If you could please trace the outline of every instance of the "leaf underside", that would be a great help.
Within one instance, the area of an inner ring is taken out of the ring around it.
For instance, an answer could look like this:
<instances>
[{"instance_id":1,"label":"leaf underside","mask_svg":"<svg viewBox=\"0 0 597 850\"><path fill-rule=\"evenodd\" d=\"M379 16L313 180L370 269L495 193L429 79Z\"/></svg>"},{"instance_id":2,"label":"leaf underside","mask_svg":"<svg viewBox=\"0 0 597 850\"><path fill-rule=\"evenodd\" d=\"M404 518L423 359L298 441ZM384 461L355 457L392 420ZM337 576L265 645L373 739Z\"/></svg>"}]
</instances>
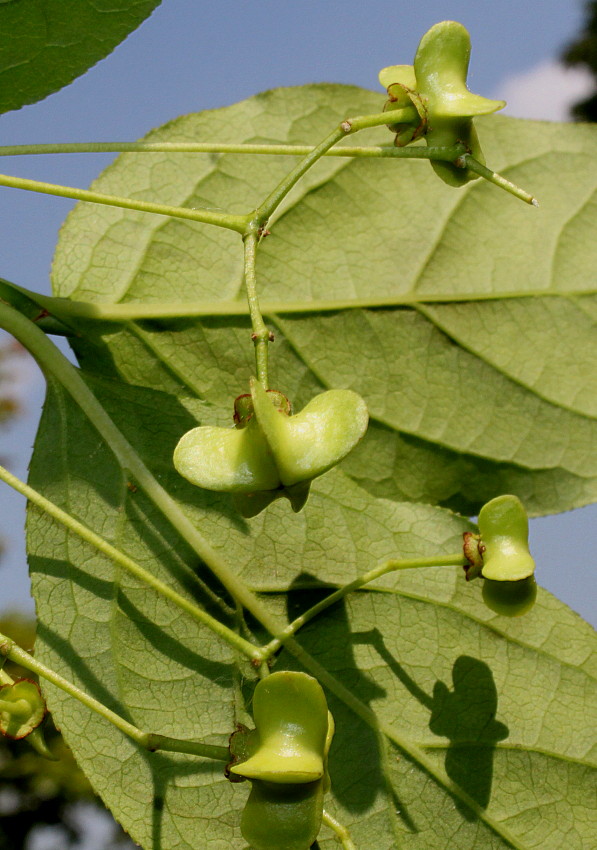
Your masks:
<instances>
[{"instance_id":1,"label":"leaf underside","mask_svg":"<svg viewBox=\"0 0 597 850\"><path fill-rule=\"evenodd\" d=\"M37 101L65 86L107 55L159 5L159 0L44 0L5 0L0 6L0 114Z\"/></svg>"},{"instance_id":2,"label":"leaf underside","mask_svg":"<svg viewBox=\"0 0 597 850\"><path fill-rule=\"evenodd\" d=\"M488 163L541 197L536 211L478 181L457 192L440 183L427 163L326 158L289 197L260 248L258 271L262 301L296 306L271 312L273 386L287 393L297 409L327 387L350 387L365 396L372 418L369 434L341 467L316 480L306 509L296 516L279 501L250 521L235 514L229 496L195 489L175 473L170 456L180 436L196 424L226 424L253 371L249 324L242 299L242 250L239 235L201 225L92 206L76 208L63 230L53 271L55 294L101 304L153 302L237 302L237 316L195 315L174 319L88 325L74 346L85 380L161 484L270 611L291 619L322 596L322 589L349 581L385 559L456 552L469 522L446 508L468 515L497 492L515 492L535 514L561 510L594 500L597 485L593 316L597 315L589 224L597 175L594 128L562 127L493 118L478 122ZM591 846L590 805L595 695L594 632L545 591L526 617L507 621L484 608L479 582L465 583L459 567L396 573L330 609L299 633L310 673L320 664L334 677L325 687L338 730L330 753L330 812L349 827L357 848L530 848L582 850ZM37 656L144 729L223 745L237 722L246 722L255 673L222 642L33 508L28 521L30 563L39 619ZM32 485L224 622L236 625L235 605L135 483L65 391L51 379L31 469ZM192 757L145 753L68 697L48 687L49 705L89 779L132 836L146 850L243 847L237 824L249 787L227 783L220 766ZM244 212L259 203L291 166L288 158L151 154L122 156L96 183L95 189L174 204ZM270 92L224 110L183 117L149 135L151 139L316 143L343 116L379 110L381 97L357 89L324 85ZM275 669L298 667L291 653L281 653ZM319 845L332 850L336 839L324 829ZM374 144L392 140L381 129L367 136ZM251 618L246 623L258 641L267 637ZM358 700L356 716L341 687Z\"/></svg>"}]
</instances>

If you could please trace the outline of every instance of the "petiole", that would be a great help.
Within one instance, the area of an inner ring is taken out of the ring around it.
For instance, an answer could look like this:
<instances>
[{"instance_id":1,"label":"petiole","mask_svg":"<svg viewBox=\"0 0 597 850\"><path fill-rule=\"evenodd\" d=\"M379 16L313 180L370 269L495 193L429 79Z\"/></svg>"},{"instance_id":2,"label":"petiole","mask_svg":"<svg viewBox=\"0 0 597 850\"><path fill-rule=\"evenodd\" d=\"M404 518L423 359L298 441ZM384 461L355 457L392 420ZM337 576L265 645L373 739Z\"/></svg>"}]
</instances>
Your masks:
<instances>
[{"instance_id":1,"label":"petiole","mask_svg":"<svg viewBox=\"0 0 597 850\"><path fill-rule=\"evenodd\" d=\"M269 658L281 648L287 638L291 637L304 625L320 613L350 593L361 588L380 577L389 573L401 570L442 566L464 566L467 560L461 552L453 554L414 559L394 560L387 561L333 592L294 620L274 639L261 648L265 658Z\"/></svg>"},{"instance_id":2,"label":"petiole","mask_svg":"<svg viewBox=\"0 0 597 850\"><path fill-rule=\"evenodd\" d=\"M182 740L144 731L127 721L69 681L34 658L30 654L19 647L8 637L0 633L0 656L7 658L45 679L82 703L110 722L140 746L150 751L161 750L186 753L225 762L229 760L229 748L199 742Z\"/></svg>"},{"instance_id":3,"label":"petiole","mask_svg":"<svg viewBox=\"0 0 597 850\"><path fill-rule=\"evenodd\" d=\"M152 588L162 596L172 602L201 624L206 626L223 640L253 661L262 662L263 654L259 648L217 620L153 575L147 570L46 498L0 465L0 478L38 507L120 566Z\"/></svg>"},{"instance_id":4,"label":"petiole","mask_svg":"<svg viewBox=\"0 0 597 850\"><path fill-rule=\"evenodd\" d=\"M356 848L347 829L334 818L324 809L322 817L322 821L327 827L333 831L341 844L343 850L356 850Z\"/></svg>"}]
</instances>

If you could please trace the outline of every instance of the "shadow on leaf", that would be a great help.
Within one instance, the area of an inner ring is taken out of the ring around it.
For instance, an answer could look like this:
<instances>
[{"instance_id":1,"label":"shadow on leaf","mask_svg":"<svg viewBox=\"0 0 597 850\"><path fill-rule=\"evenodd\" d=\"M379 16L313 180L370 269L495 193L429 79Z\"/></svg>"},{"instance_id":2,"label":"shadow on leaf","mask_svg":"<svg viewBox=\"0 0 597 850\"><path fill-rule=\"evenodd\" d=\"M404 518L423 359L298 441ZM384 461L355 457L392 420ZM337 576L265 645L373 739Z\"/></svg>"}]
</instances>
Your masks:
<instances>
[{"instance_id":1,"label":"shadow on leaf","mask_svg":"<svg viewBox=\"0 0 597 850\"><path fill-rule=\"evenodd\" d=\"M214 682L231 682L233 675L232 664L228 664L211 660L193 651L162 628L154 623L133 604L123 591L119 589L117 599L120 610L129 623L133 623L146 642L155 650L177 664L194 672Z\"/></svg>"},{"instance_id":2,"label":"shadow on leaf","mask_svg":"<svg viewBox=\"0 0 597 850\"><path fill-rule=\"evenodd\" d=\"M486 663L466 655L457 657L452 669L453 690L441 681L436 681L431 695L427 694L409 675L389 651L379 630L375 629L355 635L359 642L373 646L392 672L414 697L430 711L429 728L435 735L449 739L445 760L445 770L450 779L484 810L488 806L491 794L495 745L509 736L509 728L496 719L498 696L492 672ZM458 810L468 820L475 820L476 814L460 799L454 799Z\"/></svg>"},{"instance_id":3,"label":"shadow on leaf","mask_svg":"<svg viewBox=\"0 0 597 850\"><path fill-rule=\"evenodd\" d=\"M328 693L329 705L336 723L336 730L330 753L330 770L334 794L344 807L355 814L369 810L379 793L387 791L383 768L383 752L376 732L359 718L343 703ZM326 616L317 620L316 628L307 626L300 631L301 645L333 674L367 706L387 693L357 667L353 651L353 637L345 604L342 600L326 610ZM289 622L331 593L330 588L318 587L316 577L303 572L296 578L287 595L287 614ZM287 655L285 661L292 665Z\"/></svg>"}]
</instances>

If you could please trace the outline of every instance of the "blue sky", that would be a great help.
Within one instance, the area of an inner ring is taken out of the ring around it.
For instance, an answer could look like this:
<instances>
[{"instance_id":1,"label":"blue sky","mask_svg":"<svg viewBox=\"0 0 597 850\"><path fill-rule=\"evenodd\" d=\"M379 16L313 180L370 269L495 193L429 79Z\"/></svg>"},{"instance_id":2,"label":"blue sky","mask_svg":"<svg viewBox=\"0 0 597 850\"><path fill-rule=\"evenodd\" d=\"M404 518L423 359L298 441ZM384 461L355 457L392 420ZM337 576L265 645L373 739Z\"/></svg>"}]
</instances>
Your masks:
<instances>
[{"instance_id":1,"label":"blue sky","mask_svg":"<svg viewBox=\"0 0 597 850\"><path fill-rule=\"evenodd\" d=\"M411 61L420 36L439 19L459 19L470 31L473 45L469 83L473 92L510 101L510 114L554 120L564 119L567 104L577 98L586 84L581 73L564 71L556 62L559 52L581 27L583 4L574 0L534 0L524 3L495 0L432 0L411 4L381 0L334 2L330 0L258 0L219 0L215 4L196 0L164 0L151 17L112 54L69 87L39 103L0 117L3 144L43 142L134 139L180 114L226 105L272 87L323 81L350 83L378 90L377 71L385 65ZM597 621L595 560L590 550L597 526L597 509L593 507L532 522L532 547L541 567L540 582L592 622ZM0 275L32 289L48 293L50 263L60 224L73 204L69 202L1 188L0 204L3 238L0 244ZM0 531L9 546L0 563L2 582L0 612L16 605L32 611L21 536L23 500L2 490ZM27 412L16 425L0 433L0 455L10 459L12 470L24 477L43 393L43 381L32 364L19 360L17 392ZM113 156L78 156L65 157L5 158L0 169L7 173L85 187ZM574 564L570 560L570 538L577 546Z\"/></svg>"}]
</instances>

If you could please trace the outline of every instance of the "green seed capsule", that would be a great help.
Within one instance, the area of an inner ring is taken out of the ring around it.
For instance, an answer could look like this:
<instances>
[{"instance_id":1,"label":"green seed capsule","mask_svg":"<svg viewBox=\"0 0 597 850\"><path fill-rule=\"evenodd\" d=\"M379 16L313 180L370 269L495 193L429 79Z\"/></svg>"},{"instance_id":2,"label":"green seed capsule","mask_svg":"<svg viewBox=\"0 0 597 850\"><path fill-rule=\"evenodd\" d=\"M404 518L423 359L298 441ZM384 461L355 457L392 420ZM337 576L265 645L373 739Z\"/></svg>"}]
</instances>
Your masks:
<instances>
[{"instance_id":1,"label":"green seed capsule","mask_svg":"<svg viewBox=\"0 0 597 850\"><path fill-rule=\"evenodd\" d=\"M483 506L479 514L478 521L480 537L479 549L482 553L483 563L481 574L484 579L483 598L490 609L505 616L518 616L529 610L534 604L537 590L533 574L536 566L528 548L528 519L523 506L518 498L512 495L503 495L492 500Z\"/></svg>"},{"instance_id":2,"label":"green seed capsule","mask_svg":"<svg viewBox=\"0 0 597 850\"><path fill-rule=\"evenodd\" d=\"M483 584L482 596L485 603L495 613L505 616L514 617L523 615L533 607L536 598L537 588L534 576L516 581L501 581L486 579Z\"/></svg>"},{"instance_id":3,"label":"green seed capsule","mask_svg":"<svg viewBox=\"0 0 597 850\"><path fill-rule=\"evenodd\" d=\"M467 88L466 83L470 54L470 37L468 31L459 23L452 21L443 21L432 27L422 38L416 53L413 66L391 66L382 70L380 80L392 98L397 83L411 90L410 100L416 107L418 99L425 109L425 123L424 134L429 147L451 146L462 142L474 157L483 164L484 159L472 121L475 116L490 114L504 107L505 103L473 94ZM446 162L432 161L432 166L438 175L449 185L459 186L477 177L474 173ZM398 131L404 134L404 127Z\"/></svg>"},{"instance_id":4,"label":"green seed capsule","mask_svg":"<svg viewBox=\"0 0 597 850\"><path fill-rule=\"evenodd\" d=\"M192 483L210 490L234 493L237 507L244 516L253 516L278 497L285 496L296 512L302 508L308 496L310 482L339 462L361 439L367 429L368 415L364 401L351 390L331 390L314 397L300 413L291 416L288 400L279 392L265 391L256 379L251 379L251 395L241 395L235 404L235 428L200 426L184 434L174 452L174 465L178 472Z\"/></svg>"},{"instance_id":5,"label":"green seed capsule","mask_svg":"<svg viewBox=\"0 0 597 850\"><path fill-rule=\"evenodd\" d=\"M255 731L243 734L242 740L230 748L241 754L243 761L230 767L230 774L252 780L252 789L241 818L241 832L254 850L307 850L315 840L321 827L324 794L328 790L327 757L334 730L333 720L328 710L323 690L317 681L306 674L286 671L273 674L260 681L255 690L253 702Z\"/></svg>"},{"instance_id":6,"label":"green seed capsule","mask_svg":"<svg viewBox=\"0 0 597 850\"><path fill-rule=\"evenodd\" d=\"M532 576L536 567L528 546L528 520L526 512L519 499L512 495L502 495L485 504L479 513L478 522L479 532L483 549L483 560L482 577L498 581L518 581Z\"/></svg>"}]
</instances>

